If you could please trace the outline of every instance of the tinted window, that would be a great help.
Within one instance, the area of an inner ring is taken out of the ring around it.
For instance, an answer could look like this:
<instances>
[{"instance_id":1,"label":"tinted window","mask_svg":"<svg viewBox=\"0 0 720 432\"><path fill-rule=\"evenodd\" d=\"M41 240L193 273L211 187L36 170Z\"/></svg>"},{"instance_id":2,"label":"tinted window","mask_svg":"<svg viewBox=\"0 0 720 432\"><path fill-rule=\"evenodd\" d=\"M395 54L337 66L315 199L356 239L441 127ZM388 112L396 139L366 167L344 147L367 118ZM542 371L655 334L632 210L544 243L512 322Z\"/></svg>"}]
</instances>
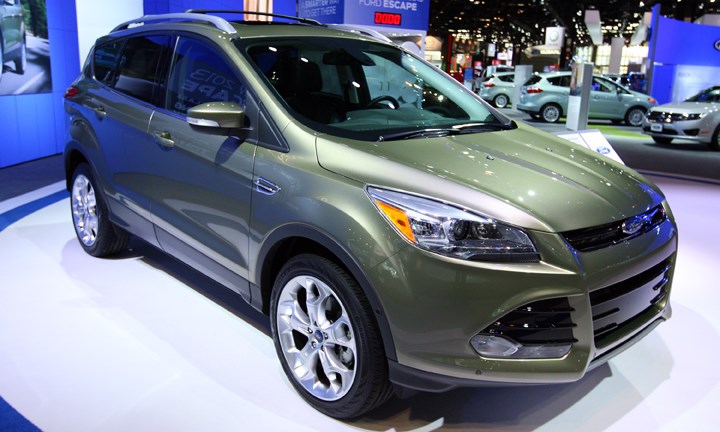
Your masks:
<instances>
[{"instance_id":1,"label":"tinted window","mask_svg":"<svg viewBox=\"0 0 720 432\"><path fill-rule=\"evenodd\" d=\"M168 36L148 36L146 37L138 37L129 39L123 51L119 69L114 87L118 90L144 101L153 102L153 96L162 83L162 79L158 77L161 62L168 46Z\"/></svg>"},{"instance_id":2,"label":"tinted window","mask_svg":"<svg viewBox=\"0 0 720 432\"><path fill-rule=\"evenodd\" d=\"M95 78L99 81L108 85L112 85L114 73L123 43L122 39L96 47L93 58L93 70Z\"/></svg>"},{"instance_id":3,"label":"tinted window","mask_svg":"<svg viewBox=\"0 0 720 432\"><path fill-rule=\"evenodd\" d=\"M541 80L543 78L538 75L534 75L528 79L525 83L525 84L523 85L528 86L534 85L541 81Z\"/></svg>"},{"instance_id":4,"label":"tinted window","mask_svg":"<svg viewBox=\"0 0 720 432\"><path fill-rule=\"evenodd\" d=\"M609 93L614 92L615 92L615 89L609 83L605 82L604 81L597 78L593 78L592 86L592 90L596 91Z\"/></svg>"},{"instance_id":5,"label":"tinted window","mask_svg":"<svg viewBox=\"0 0 720 432\"><path fill-rule=\"evenodd\" d=\"M565 76L560 76L550 77L546 79L552 84L552 85L564 87L568 87L570 86L571 76L569 75L563 75Z\"/></svg>"},{"instance_id":6,"label":"tinted window","mask_svg":"<svg viewBox=\"0 0 720 432\"><path fill-rule=\"evenodd\" d=\"M246 86L238 80L232 68L221 55L212 49L205 43L198 40L186 38L180 38L176 50L170 75L167 102L167 108L185 115L188 109L200 104L208 102L232 102L241 106L245 106Z\"/></svg>"},{"instance_id":7,"label":"tinted window","mask_svg":"<svg viewBox=\"0 0 720 432\"><path fill-rule=\"evenodd\" d=\"M498 77L501 81L510 83L514 82L514 75L504 75Z\"/></svg>"}]
</instances>

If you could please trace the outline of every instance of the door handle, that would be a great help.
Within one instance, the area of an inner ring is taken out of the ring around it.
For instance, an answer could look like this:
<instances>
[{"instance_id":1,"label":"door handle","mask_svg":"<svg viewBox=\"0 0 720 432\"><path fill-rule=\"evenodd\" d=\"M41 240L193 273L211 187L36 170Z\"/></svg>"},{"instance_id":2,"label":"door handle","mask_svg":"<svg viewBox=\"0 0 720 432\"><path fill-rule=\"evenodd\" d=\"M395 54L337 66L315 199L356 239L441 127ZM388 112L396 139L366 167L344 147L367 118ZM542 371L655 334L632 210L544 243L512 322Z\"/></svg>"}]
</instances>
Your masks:
<instances>
[{"instance_id":1,"label":"door handle","mask_svg":"<svg viewBox=\"0 0 720 432\"><path fill-rule=\"evenodd\" d=\"M164 148L170 149L174 147L175 143L171 138L170 132L164 131L158 131L153 134L155 142Z\"/></svg>"},{"instance_id":2,"label":"door handle","mask_svg":"<svg viewBox=\"0 0 720 432\"><path fill-rule=\"evenodd\" d=\"M103 120L106 116L107 114L103 106L97 106L99 107L94 107L93 110L96 116L97 116L99 120Z\"/></svg>"}]
</instances>

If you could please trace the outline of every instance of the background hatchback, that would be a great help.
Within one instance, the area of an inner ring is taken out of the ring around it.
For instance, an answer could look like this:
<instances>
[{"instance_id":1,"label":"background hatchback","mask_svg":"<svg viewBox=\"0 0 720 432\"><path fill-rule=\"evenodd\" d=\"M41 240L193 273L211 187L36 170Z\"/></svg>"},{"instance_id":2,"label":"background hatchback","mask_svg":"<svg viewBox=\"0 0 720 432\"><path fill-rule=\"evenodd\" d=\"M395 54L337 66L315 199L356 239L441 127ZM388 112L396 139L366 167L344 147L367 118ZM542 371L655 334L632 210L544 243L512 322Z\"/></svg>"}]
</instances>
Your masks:
<instances>
[{"instance_id":1,"label":"background hatchback","mask_svg":"<svg viewBox=\"0 0 720 432\"><path fill-rule=\"evenodd\" d=\"M630 90L600 76L593 76L592 87L589 105L589 119L607 119L617 122L623 121L630 126L641 126L646 110L657 103L654 99L644 94ZM537 74L533 76L521 87L521 95L518 110L528 113L534 118L540 118L546 122L554 123L567 113L571 76L570 72Z\"/></svg>"},{"instance_id":2,"label":"background hatchback","mask_svg":"<svg viewBox=\"0 0 720 432\"><path fill-rule=\"evenodd\" d=\"M594 152L510 120L428 62L392 44L296 18L296 23L229 22L207 12L144 17L121 25L97 41L82 72L65 95L68 126L65 160L72 221L81 247L92 256L105 256L121 251L132 233L227 286L268 316L278 359L290 383L309 404L328 415L343 418L359 416L388 400L394 388L434 391L491 383L555 383L575 381L637 341L672 314L669 301L677 246L676 226L664 195L638 173Z\"/></svg>"},{"instance_id":3,"label":"background hatchback","mask_svg":"<svg viewBox=\"0 0 720 432\"><path fill-rule=\"evenodd\" d=\"M514 72L500 72L485 78L481 81L480 88L478 94L485 100L491 103L498 108L504 108L510 104L512 99L512 95L514 91Z\"/></svg>"}]
</instances>

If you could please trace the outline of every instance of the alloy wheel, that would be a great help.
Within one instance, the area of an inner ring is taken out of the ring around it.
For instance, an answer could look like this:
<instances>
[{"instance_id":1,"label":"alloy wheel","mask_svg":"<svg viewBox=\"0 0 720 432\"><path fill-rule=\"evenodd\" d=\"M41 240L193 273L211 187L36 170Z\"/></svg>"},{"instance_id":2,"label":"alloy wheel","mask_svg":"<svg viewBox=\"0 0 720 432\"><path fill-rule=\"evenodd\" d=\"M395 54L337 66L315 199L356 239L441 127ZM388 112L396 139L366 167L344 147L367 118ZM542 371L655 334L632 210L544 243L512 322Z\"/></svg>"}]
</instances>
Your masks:
<instances>
[{"instance_id":1,"label":"alloy wheel","mask_svg":"<svg viewBox=\"0 0 720 432\"><path fill-rule=\"evenodd\" d=\"M72 189L71 202L74 226L82 243L90 248L96 241L99 227L98 209L94 187L85 175L79 174L74 180Z\"/></svg>"},{"instance_id":2,"label":"alloy wheel","mask_svg":"<svg viewBox=\"0 0 720 432\"><path fill-rule=\"evenodd\" d=\"M357 360L355 334L347 311L332 288L318 278L307 275L301 275L293 278L284 285L278 300L276 318L278 339L285 359L294 379L309 393L319 399L326 401L335 401L346 395L355 381Z\"/></svg>"}]
</instances>

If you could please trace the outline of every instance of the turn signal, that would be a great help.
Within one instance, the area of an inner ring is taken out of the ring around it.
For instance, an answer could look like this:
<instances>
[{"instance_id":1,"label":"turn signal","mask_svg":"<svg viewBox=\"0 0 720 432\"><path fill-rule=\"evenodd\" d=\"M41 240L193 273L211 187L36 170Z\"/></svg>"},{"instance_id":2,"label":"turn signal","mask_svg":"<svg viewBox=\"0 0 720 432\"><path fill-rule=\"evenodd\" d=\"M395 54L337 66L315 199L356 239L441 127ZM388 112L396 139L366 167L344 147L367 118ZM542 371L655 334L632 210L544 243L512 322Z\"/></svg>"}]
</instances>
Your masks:
<instances>
[{"instance_id":1,"label":"turn signal","mask_svg":"<svg viewBox=\"0 0 720 432\"><path fill-rule=\"evenodd\" d=\"M397 208L378 200L375 200L376 204L399 231L409 240L415 244L416 240L407 214L403 211Z\"/></svg>"}]
</instances>

